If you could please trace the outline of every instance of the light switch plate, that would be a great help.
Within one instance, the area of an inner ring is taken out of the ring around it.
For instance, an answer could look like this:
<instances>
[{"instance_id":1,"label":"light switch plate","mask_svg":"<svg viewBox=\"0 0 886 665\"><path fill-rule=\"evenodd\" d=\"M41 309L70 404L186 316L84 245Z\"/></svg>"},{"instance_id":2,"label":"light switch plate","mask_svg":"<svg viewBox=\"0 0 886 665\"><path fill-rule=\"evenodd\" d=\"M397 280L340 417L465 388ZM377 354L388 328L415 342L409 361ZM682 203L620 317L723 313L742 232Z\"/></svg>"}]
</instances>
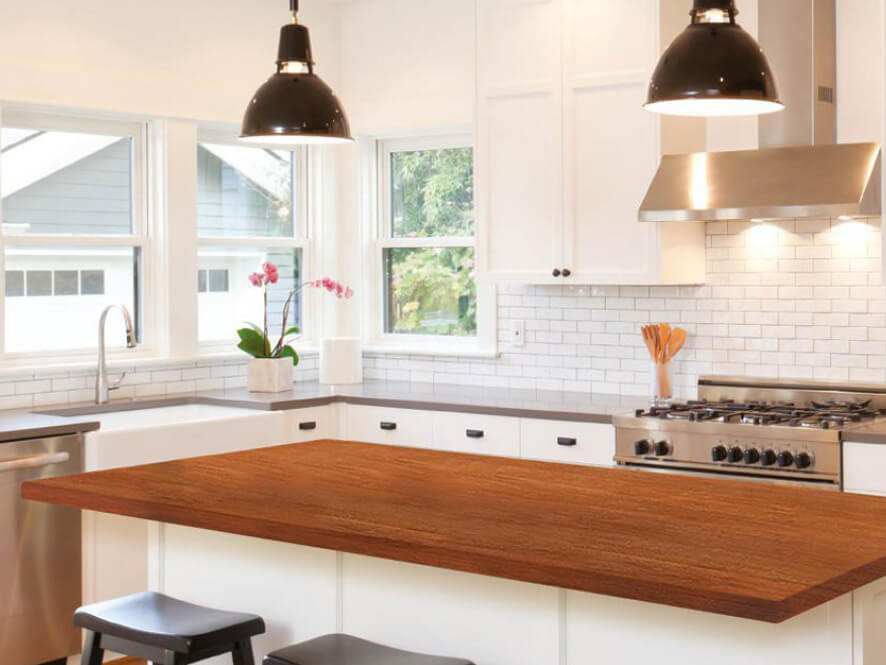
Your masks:
<instances>
[{"instance_id":1,"label":"light switch plate","mask_svg":"<svg viewBox=\"0 0 886 665\"><path fill-rule=\"evenodd\" d=\"M512 347L525 347L525 323L522 321L514 321L510 328L510 342Z\"/></svg>"}]
</instances>

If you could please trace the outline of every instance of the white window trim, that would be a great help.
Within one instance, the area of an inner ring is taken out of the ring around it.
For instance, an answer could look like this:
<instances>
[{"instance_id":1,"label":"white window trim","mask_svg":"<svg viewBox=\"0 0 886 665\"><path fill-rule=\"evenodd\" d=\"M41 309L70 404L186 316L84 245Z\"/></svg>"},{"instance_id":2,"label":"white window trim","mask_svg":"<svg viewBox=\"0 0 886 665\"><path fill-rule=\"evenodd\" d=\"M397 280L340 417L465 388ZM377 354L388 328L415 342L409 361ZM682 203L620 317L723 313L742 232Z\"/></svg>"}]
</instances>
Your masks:
<instances>
[{"instance_id":1,"label":"white window trim","mask_svg":"<svg viewBox=\"0 0 886 665\"><path fill-rule=\"evenodd\" d=\"M195 256L194 272L196 276L199 263L199 251L201 247L260 248L285 248L301 250L301 272L303 280L313 279L313 271L316 265L315 232L310 183L312 176L312 161L310 152L306 147L296 151L297 173L295 184L295 204L293 208L294 232L293 237L227 236L197 236L198 256ZM311 289L303 289L302 294L302 310L301 333L293 345L299 353L310 353L319 346L320 328L319 322L320 310L315 295ZM238 140L239 127L215 128L198 127L198 143L213 143L274 150L281 150L280 145L245 144ZM197 341L200 357L243 352L237 349L236 333L232 331L232 341ZM195 206L195 224L197 223Z\"/></svg>"},{"instance_id":2,"label":"white window trim","mask_svg":"<svg viewBox=\"0 0 886 665\"><path fill-rule=\"evenodd\" d=\"M361 154L362 185L365 191L361 198L364 215L364 246L366 250L364 261L363 291L367 296L363 312L363 335L364 349L369 352L407 354L430 356L452 356L492 358L497 356L496 313L496 286L477 280L477 337L461 337L438 335L400 335L384 332L384 304L383 253L386 248L409 247L459 247L472 246L476 249L479 230L475 225L475 235L469 238L409 239L391 237L388 222L390 218L390 156L392 152L427 150L433 149L474 147L473 137L468 131L443 135L378 139L363 142Z\"/></svg>"},{"instance_id":3,"label":"white window trim","mask_svg":"<svg viewBox=\"0 0 886 665\"><path fill-rule=\"evenodd\" d=\"M83 362L95 356L96 348L19 352L5 352L5 266L6 248L19 246L120 247L138 248L141 253L141 281L142 341L135 350L109 347L107 353L109 360L155 358L158 348L158 332L154 282L156 278L157 248L153 241L155 231L149 211L148 122L99 114L86 114L61 110L50 112L42 110L31 111L13 106L3 106L0 110L0 127L4 126L116 135L132 138L132 231L130 235L86 235L42 234L6 235L0 232L0 314L0 358L7 367L29 367Z\"/></svg>"}]
</instances>

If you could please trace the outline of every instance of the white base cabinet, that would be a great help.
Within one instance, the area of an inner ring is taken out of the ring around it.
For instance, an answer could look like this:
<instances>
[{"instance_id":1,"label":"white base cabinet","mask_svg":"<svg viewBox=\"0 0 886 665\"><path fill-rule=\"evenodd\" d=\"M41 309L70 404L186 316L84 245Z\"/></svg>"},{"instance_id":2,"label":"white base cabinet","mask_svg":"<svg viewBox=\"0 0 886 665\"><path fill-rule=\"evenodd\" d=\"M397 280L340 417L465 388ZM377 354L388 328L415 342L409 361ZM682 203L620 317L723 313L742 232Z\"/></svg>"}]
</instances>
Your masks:
<instances>
[{"instance_id":1,"label":"white base cabinet","mask_svg":"<svg viewBox=\"0 0 886 665\"><path fill-rule=\"evenodd\" d=\"M429 411L349 404L345 406L346 412L343 438L354 441L408 446L477 454L527 458L536 460L605 466L614 466L615 442L614 428L611 424L549 420L439 411Z\"/></svg>"},{"instance_id":2,"label":"white base cabinet","mask_svg":"<svg viewBox=\"0 0 886 665\"><path fill-rule=\"evenodd\" d=\"M612 466L615 452L615 430L612 425L580 422L522 419L520 423L520 441L522 457L529 459L576 464L585 464L603 466Z\"/></svg>"},{"instance_id":3,"label":"white base cabinet","mask_svg":"<svg viewBox=\"0 0 886 665\"><path fill-rule=\"evenodd\" d=\"M843 464L843 489L847 492L878 495L886 496L886 445L862 443L844 442L842 446Z\"/></svg>"},{"instance_id":4,"label":"white base cabinet","mask_svg":"<svg viewBox=\"0 0 886 665\"><path fill-rule=\"evenodd\" d=\"M428 447L432 445L433 433L432 420L429 413L415 410L347 404L345 408L347 416L346 421L346 430L343 434L346 439L360 442L419 447Z\"/></svg>"},{"instance_id":5,"label":"white base cabinet","mask_svg":"<svg viewBox=\"0 0 886 665\"><path fill-rule=\"evenodd\" d=\"M460 413L434 412L433 417L433 435L434 449L498 456L520 457L520 428L518 419L507 417Z\"/></svg>"}]
</instances>

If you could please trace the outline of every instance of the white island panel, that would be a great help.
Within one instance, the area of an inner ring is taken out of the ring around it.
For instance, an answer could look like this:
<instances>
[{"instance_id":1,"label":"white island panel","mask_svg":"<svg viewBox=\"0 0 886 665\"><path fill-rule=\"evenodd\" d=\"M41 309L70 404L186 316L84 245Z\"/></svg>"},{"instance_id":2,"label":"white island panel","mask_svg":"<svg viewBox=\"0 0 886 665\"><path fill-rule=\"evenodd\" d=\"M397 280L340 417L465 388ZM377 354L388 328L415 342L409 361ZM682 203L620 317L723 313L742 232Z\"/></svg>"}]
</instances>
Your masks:
<instances>
[{"instance_id":1,"label":"white island panel","mask_svg":"<svg viewBox=\"0 0 886 665\"><path fill-rule=\"evenodd\" d=\"M852 597L848 594L780 624L768 623L580 592L567 592L566 625L567 663L581 665L592 663L616 663L623 665L848 665L853 664L852 627Z\"/></svg>"},{"instance_id":2,"label":"white island panel","mask_svg":"<svg viewBox=\"0 0 886 665\"><path fill-rule=\"evenodd\" d=\"M556 665L558 650L558 591L554 588L429 567L354 555L345 555L342 571L343 632L415 651L472 659L479 665Z\"/></svg>"},{"instance_id":3,"label":"white island panel","mask_svg":"<svg viewBox=\"0 0 886 665\"><path fill-rule=\"evenodd\" d=\"M404 649L473 659L479 665L587 665L594 663L630 665L886 665L886 579L875 582L779 624L763 622L557 588L174 525L151 524L150 588L193 602L263 615L269 631L255 640L257 663L269 651L323 634L341 631ZM205 661L210 665L230 665L223 657Z\"/></svg>"},{"instance_id":4,"label":"white island panel","mask_svg":"<svg viewBox=\"0 0 886 665\"><path fill-rule=\"evenodd\" d=\"M155 525L151 528L151 589L191 602L224 609L255 613L264 618L268 631L253 641L257 664L263 655L280 647L336 631L337 611L336 552L266 540L172 525ZM209 665L230 665L230 655L202 661Z\"/></svg>"}]
</instances>

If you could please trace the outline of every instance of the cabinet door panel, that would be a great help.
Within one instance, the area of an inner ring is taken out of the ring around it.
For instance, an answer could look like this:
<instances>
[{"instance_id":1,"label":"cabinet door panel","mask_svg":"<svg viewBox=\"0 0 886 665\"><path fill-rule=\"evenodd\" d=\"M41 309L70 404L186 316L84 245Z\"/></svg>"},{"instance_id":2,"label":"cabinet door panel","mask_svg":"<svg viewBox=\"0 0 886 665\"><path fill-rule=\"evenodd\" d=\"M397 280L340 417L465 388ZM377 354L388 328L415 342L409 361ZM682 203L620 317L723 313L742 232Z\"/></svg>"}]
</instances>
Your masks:
<instances>
[{"instance_id":1,"label":"cabinet door panel","mask_svg":"<svg viewBox=\"0 0 886 665\"><path fill-rule=\"evenodd\" d=\"M517 418L476 414L438 412L433 414L434 445L436 449L485 455L519 457L520 451L520 433L519 422Z\"/></svg>"},{"instance_id":2,"label":"cabinet door panel","mask_svg":"<svg viewBox=\"0 0 886 665\"><path fill-rule=\"evenodd\" d=\"M615 438L614 426L605 424L527 419L521 419L520 426L521 456L528 459L576 464L587 464L601 466L614 466Z\"/></svg>"},{"instance_id":3,"label":"cabinet door panel","mask_svg":"<svg viewBox=\"0 0 886 665\"><path fill-rule=\"evenodd\" d=\"M414 410L360 405L347 405L347 438L352 441L416 447L431 447L433 442L432 420L426 412Z\"/></svg>"},{"instance_id":4,"label":"cabinet door panel","mask_svg":"<svg viewBox=\"0 0 886 665\"><path fill-rule=\"evenodd\" d=\"M564 66L567 73L578 77L607 75L630 72L649 72L657 48L658 0L564 0L566 43ZM688 5L686 11L688 23Z\"/></svg>"},{"instance_id":5,"label":"cabinet door panel","mask_svg":"<svg viewBox=\"0 0 886 665\"><path fill-rule=\"evenodd\" d=\"M480 36L477 53L479 61L481 94L489 94L495 89L518 86L538 85L553 88L559 85L558 75L560 66L560 27L559 0L478 0L478 31Z\"/></svg>"},{"instance_id":6,"label":"cabinet door panel","mask_svg":"<svg viewBox=\"0 0 886 665\"><path fill-rule=\"evenodd\" d=\"M561 0L478 0L478 110L476 154L479 268L481 275L499 281L522 281L536 283L561 283L551 275L555 268L562 268L562 155Z\"/></svg>"},{"instance_id":7,"label":"cabinet door panel","mask_svg":"<svg viewBox=\"0 0 886 665\"><path fill-rule=\"evenodd\" d=\"M886 495L886 445L845 442L842 447L843 463L843 481L844 491L856 493L868 493L882 495Z\"/></svg>"},{"instance_id":8,"label":"cabinet door panel","mask_svg":"<svg viewBox=\"0 0 886 665\"><path fill-rule=\"evenodd\" d=\"M572 90L567 108L567 124L571 126L573 140L567 143L567 171L569 179L567 193L566 252L572 256L566 260L577 279L600 277L600 281L655 282L657 267L653 250L657 248L657 225L639 223L637 212L656 167L658 155L658 118L641 107L645 97L645 84L631 82L618 84L592 85Z\"/></svg>"},{"instance_id":9,"label":"cabinet door panel","mask_svg":"<svg viewBox=\"0 0 886 665\"><path fill-rule=\"evenodd\" d=\"M331 438L336 432L332 409L328 406L307 408L287 412L291 419L290 427L291 429L290 442L295 443Z\"/></svg>"},{"instance_id":10,"label":"cabinet door panel","mask_svg":"<svg viewBox=\"0 0 886 665\"><path fill-rule=\"evenodd\" d=\"M485 161L483 165L486 189L481 189L481 196L486 196L484 215L486 235L486 270L503 278L527 276L534 280L553 279L551 272L556 267L560 267L559 242L561 235L561 162L558 97L552 94L538 94L493 98L488 101L485 128Z\"/></svg>"}]
</instances>

